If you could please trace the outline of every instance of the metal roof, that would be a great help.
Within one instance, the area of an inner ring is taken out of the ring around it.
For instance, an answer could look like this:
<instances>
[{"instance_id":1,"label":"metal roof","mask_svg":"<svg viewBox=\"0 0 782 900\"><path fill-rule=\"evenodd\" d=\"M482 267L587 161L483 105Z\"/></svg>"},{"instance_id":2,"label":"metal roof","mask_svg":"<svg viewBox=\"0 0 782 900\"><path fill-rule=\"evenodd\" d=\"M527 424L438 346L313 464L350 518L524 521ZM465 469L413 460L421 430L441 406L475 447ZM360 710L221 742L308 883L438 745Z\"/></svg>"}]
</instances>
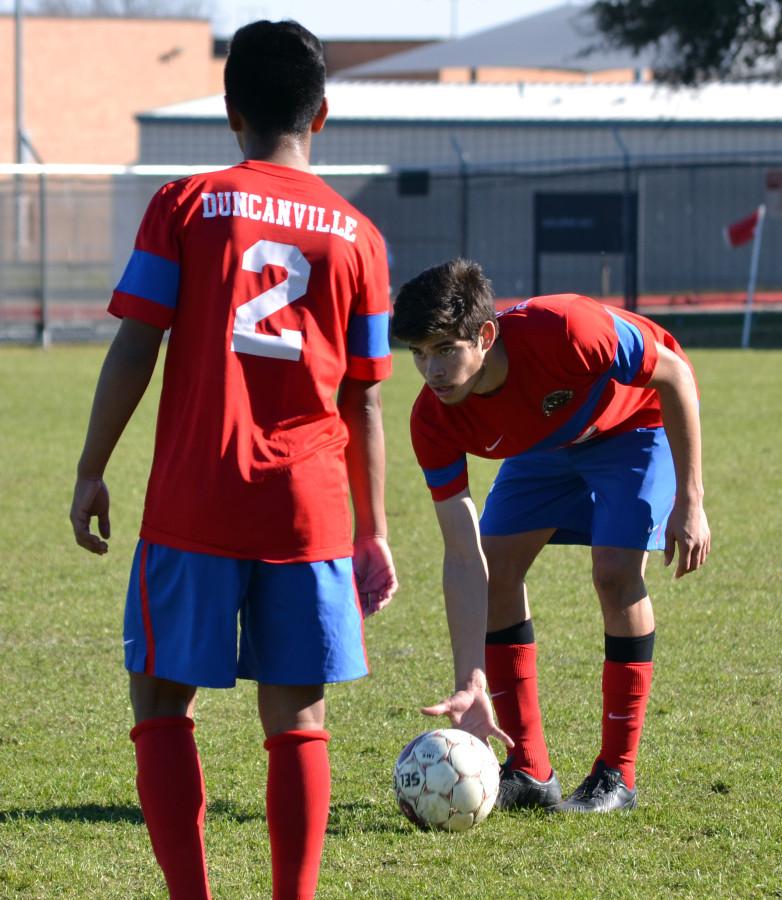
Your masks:
<instances>
[{"instance_id":1,"label":"metal roof","mask_svg":"<svg viewBox=\"0 0 782 900\"><path fill-rule=\"evenodd\" d=\"M434 44L345 69L339 75L350 79L368 76L377 77L429 72L451 67L524 67L572 70L586 72L613 69L652 67L655 57L654 51L646 51L636 55L629 50L608 48L602 35L598 32L589 8L567 3L539 13L518 19L460 38Z\"/></svg>"},{"instance_id":2,"label":"metal roof","mask_svg":"<svg viewBox=\"0 0 782 900\"><path fill-rule=\"evenodd\" d=\"M330 81L327 85L331 122L354 122L548 122L552 123L649 122L709 123L732 122L782 122L782 83L711 84L695 89L676 89L650 83L596 84L451 84L424 82L360 82ZM150 110L138 116L140 121L225 121L225 112L222 94Z\"/></svg>"}]
</instances>

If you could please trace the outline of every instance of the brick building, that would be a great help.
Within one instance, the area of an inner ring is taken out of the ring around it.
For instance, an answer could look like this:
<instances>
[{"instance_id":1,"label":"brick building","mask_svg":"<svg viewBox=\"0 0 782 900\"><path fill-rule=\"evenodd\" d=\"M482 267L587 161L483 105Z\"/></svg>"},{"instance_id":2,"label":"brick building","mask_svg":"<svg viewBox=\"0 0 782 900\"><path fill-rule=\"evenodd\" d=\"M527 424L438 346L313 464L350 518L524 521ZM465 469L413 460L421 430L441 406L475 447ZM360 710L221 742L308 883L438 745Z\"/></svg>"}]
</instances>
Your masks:
<instances>
[{"instance_id":1,"label":"brick building","mask_svg":"<svg viewBox=\"0 0 782 900\"><path fill-rule=\"evenodd\" d=\"M49 163L132 163L137 160L139 128L136 116L147 110L222 92L222 74L229 39L214 39L208 19L56 17L32 16L22 17L24 129L40 160ZM0 163L16 162L15 83L15 17L0 13ZM422 46L423 40L325 41L325 52L329 74L344 68Z\"/></svg>"},{"instance_id":2,"label":"brick building","mask_svg":"<svg viewBox=\"0 0 782 900\"><path fill-rule=\"evenodd\" d=\"M130 163L136 159L138 139L137 114L153 105L177 102L219 92L222 61L214 60L211 27L206 19L139 19L25 16L23 20L23 83L25 131L42 162L75 163ZM14 16L0 14L0 162L15 162L14 59Z\"/></svg>"}]
</instances>

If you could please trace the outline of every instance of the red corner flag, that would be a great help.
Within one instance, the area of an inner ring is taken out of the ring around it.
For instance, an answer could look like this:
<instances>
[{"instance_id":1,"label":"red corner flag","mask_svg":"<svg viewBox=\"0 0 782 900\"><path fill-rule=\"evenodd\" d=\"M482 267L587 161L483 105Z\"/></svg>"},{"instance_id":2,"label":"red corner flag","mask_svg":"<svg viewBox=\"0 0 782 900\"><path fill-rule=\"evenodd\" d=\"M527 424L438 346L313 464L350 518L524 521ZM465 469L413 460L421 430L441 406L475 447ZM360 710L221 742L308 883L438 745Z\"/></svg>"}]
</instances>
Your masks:
<instances>
[{"instance_id":1,"label":"red corner flag","mask_svg":"<svg viewBox=\"0 0 782 900\"><path fill-rule=\"evenodd\" d=\"M741 246L751 241L755 238L757 228L760 218L760 207L750 215L727 226L723 230L723 236L728 246L733 248Z\"/></svg>"}]
</instances>

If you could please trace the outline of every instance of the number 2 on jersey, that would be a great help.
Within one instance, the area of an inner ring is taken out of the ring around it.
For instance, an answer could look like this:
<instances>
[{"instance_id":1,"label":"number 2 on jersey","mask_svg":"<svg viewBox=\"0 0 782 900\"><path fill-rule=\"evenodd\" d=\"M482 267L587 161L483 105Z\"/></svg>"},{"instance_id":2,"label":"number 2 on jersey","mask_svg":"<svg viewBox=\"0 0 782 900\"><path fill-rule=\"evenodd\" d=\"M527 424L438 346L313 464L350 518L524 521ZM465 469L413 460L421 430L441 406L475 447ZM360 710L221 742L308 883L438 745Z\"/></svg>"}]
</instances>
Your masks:
<instances>
[{"instance_id":1,"label":"number 2 on jersey","mask_svg":"<svg viewBox=\"0 0 782 900\"><path fill-rule=\"evenodd\" d=\"M306 292L312 266L296 246L272 241L260 240L254 244L243 254L242 269L260 274L268 264L285 268L287 274L284 280L236 308L231 348L234 352L266 357L296 361L300 358L302 349L302 332L283 328L279 336L258 333L255 329L257 324L284 307L302 297Z\"/></svg>"}]
</instances>

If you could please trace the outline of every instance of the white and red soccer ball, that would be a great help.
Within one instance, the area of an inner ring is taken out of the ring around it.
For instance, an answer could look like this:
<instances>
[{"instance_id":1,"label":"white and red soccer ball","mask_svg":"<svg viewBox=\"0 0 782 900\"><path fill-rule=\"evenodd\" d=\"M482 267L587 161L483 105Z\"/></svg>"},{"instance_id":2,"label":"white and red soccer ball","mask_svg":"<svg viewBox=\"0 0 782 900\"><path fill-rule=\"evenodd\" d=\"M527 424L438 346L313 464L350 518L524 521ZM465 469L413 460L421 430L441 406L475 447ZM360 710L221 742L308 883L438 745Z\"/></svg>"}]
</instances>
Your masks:
<instances>
[{"instance_id":1,"label":"white and red soccer ball","mask_svg":"<svg viewBox=\"0 0 782 900\"><path fill-rule=\"evenodd\" d=\"M420 828L437 828L450 831L464 831L482 822L493 808L499 788L499 764L491 748L473 735L458 729L439 729L419 735L402 750L395 764L393 781L396 800L401 810L408 819Z\"/></svg>"}]
</instances>

